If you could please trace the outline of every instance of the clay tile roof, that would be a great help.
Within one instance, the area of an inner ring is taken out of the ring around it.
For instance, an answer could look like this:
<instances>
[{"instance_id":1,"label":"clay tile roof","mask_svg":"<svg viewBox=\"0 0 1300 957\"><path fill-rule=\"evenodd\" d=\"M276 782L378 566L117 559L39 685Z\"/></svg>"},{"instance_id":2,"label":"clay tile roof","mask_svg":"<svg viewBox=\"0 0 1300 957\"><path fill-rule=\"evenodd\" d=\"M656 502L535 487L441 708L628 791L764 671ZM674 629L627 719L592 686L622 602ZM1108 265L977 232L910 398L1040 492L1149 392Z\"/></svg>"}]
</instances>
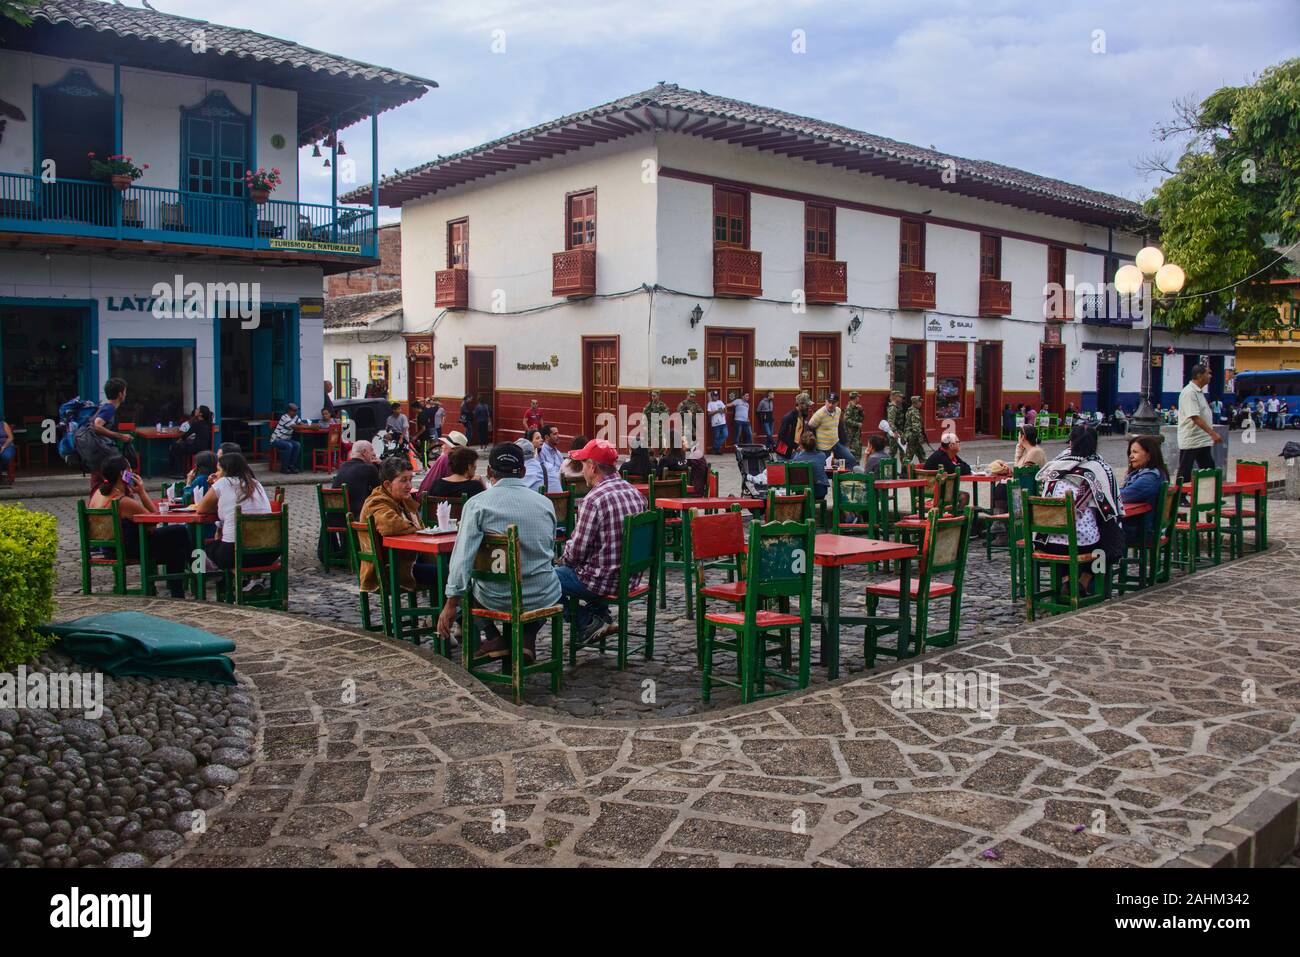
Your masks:
<instances>
[{"instance_id":1,"label":"clay tile roof","mask_svg":"<svg viewBox=\"0 0 1300 957\"><path fill-rule=\"evenodd\" d=\"M120 3L106 3L99 0L41 0L26 13L35 20L43 20L53 25L65 24L97 31L109 31L119 36L191 46L195 29L204 29L208 51L224 56L245 57L294 67L345 75L351 78L376 79L400 85L437 87L434 81L320 51L289 41L247 30Z\"/></svg>"},{"instance_id":2,"label":"clay tile roof","mask_svg":"<svg viewBox=\"0 0 1300 957\"><path fill-rule=\"evenodd\" d=\"M590 135L593 129L609 129L610 124L626 125L623 136L654 126L702 136L726 128L725 137L734 138L738 128L759 136L768 131L843 149L864 159L854 165L864 171L1032 209L1101 222L1132 220L1140 214L1140 207L1131 200L999 164L951 155L805 116L663 83L653 88L536 126L381 179L381 201L392 204L478 177L482 160L501 162L486 154L508 157L514 143L530 148L555 142L554 132L578 126ZM956 173L954 184L944 184L937 175L948 169ZM350 195L368 197L368 187Z\"/></svg>"},{"instance_id":3,"label":"clay tile roof","mask_svg":"<svg viewBox=\"0 0 1300 957\"><path fill-rule=\"evenodd\" d=\"M386 319L397 317L399 329L402 317L402 293L399 289L326 298L323 323L325 329L368 328Z\"/></svg>"}]
</instances>

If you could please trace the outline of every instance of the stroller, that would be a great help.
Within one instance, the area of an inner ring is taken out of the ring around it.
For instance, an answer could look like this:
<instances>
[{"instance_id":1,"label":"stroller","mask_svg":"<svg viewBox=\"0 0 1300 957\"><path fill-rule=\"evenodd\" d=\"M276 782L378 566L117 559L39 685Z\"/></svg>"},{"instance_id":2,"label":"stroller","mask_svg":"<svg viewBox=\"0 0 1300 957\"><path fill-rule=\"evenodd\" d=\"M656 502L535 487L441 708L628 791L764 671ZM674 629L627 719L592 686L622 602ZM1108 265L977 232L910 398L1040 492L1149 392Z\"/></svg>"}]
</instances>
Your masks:
<instances>
[{"instance_id":1,"label":"stroller","mask_svg":"<svg viewBox=\"0 0 1300 957\"><path fill-rule=\"evenodd\" d=\"M739 444L735 446L735 456L741 479L741 493L742 497L766 498L768 488L766 468L770 453L764 444Z\"/></svg>"}]
</instances>

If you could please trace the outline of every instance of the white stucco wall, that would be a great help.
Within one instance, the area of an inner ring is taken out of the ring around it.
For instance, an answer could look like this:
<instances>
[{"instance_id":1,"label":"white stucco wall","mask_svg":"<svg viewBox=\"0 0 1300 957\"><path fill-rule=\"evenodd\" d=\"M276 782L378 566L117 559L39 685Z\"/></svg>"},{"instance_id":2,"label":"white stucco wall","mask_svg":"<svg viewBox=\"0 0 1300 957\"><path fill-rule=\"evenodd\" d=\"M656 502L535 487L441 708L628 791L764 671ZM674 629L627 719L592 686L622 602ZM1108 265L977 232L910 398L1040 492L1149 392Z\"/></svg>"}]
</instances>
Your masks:
<instances>
[{"instance_id":1,"label":"white stucco wall","mask_svg":"<svg viewBox=\"0 0 1300 957\"><path fill-rule=\"evenodd\" d=\"M250 84L217 81L123 66L121 73L123 105L123 151L138 164L150 164L137 184L165 188L182 188L180 164L181 109L198 105L212 89L224 92L234 108L249 115L253 97ZM21 52L0 50L0 98L18 106L26 114L26 121L9 120L0 149L0 172L39 173L40 159L34 157L34 87L57 83L73 68L82 68L110 97L114 88L112 66ZM258 86L256 166L279 167L284 181L273 197L284 200L297 199L297 95L294 91ZM286 144L278 151L271 146L271 139L277 133L283 136Z\"/></svg>"}]
</instances>

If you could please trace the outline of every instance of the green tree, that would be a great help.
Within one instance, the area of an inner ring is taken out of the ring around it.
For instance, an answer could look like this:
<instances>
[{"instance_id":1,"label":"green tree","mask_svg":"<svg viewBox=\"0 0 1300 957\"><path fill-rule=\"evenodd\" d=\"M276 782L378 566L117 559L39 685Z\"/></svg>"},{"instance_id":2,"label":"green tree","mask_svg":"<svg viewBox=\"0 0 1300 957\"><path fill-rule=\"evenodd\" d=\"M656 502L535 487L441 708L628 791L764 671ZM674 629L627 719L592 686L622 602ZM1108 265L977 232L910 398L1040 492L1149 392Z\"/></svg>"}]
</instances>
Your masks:
<instances>
[{"instance_id":1,"label":"green tree","mask_svg":"<svg viewBox=\"0 0 1300 957\"><path fill-rule=\"evenodd\" d=\"M1175 331L1186 331L1211 312L1219 315L1234 333L1251 334L1278 326L1277 304L1284 299L1283 288L1267 281L1287 275L1288 260L1281 253L1300 240L1300 59L1294 58L1266 69L1252 85L1221 88L1200 103L1176 103L1177 121L1156 130L1159 138L1191 137L1176 165L1145 206L1148 214L1157 219L1166 259L1183 267L1188 277L1181 297L1162 309L1166 320Z\"/></svg>"},{"instance_id":2,"label":"green tree","mask_svg":"<svg viewBox=\"0 0 1300 957\"><path fill-rule=\"evenodd\" d=\"M27 11L36 6L37 0L0 0L0 16L14 21L23 26L31 26L32 20Z\"/></svg>"}]
</instances>

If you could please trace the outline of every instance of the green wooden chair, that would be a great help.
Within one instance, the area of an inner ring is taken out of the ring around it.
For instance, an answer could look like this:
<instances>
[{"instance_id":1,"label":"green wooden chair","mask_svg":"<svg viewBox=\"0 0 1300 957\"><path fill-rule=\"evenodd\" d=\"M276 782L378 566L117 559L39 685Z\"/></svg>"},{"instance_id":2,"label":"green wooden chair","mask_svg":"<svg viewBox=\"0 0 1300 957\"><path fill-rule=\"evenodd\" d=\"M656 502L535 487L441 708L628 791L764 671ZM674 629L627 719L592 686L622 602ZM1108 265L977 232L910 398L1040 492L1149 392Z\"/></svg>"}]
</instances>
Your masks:
<instances>
[{"instance_id":1,"label":"green wooden chair","mask_svg":"<svg viewBox=\"0 0 1300 957\"><path fill-rule=\"evenodd\" d=\"M1100 584L1093 595L1081 594L1080 579L1081 566L1091 566L1102 553L1094 548L1080 549L1078 544L1073 492L1067 492L1065 498L1051 498L1023 495L1024 512L1025 570L1025 599L1028 618L1033 622L1040 608L1053 613L1073 610L1102 601L1110 597L1110 575L1101 570L1094 580ZM1033 540L1035 535L1064 535L1067 539L1067 554L1056 554L1042 550ZM1061 576L1067 579L1068 592L1063 596L1058 589L1058 580ZM1045 589L1041 583L1041 572L1046 569L1051 572Z\"/></svg>"},{"instance_id":2,"label":"green wooden chair","mask_svg":"<svg viewBox=\"0 0 1300 957\"><path fill-rule=\"evenodd\" d=\"M682 569L686 580L685 586L688 615L693 607L692 598L693 594L686 555L687 547L683 513L675 511L671 513L661 513L663 518L660 542L661 553L658 571L660 577L658 593L659 607L666 608L666 576L669 569ZM685 498L688 494L687 478L684 474L672 479L651 479L648 483L648 500L650 509L658 511L656 501L660 498Z\"/></svg>"},{"instance_id":3,"label":"green wooden chair","mask_svg":"<svg viewBox=\"0 0 1300 957\"><path fill-rule=\"evenodd\" d=\"M851 472L836 474L832 484L833 504L831 530L838 534L864 533L873 538L880 538L881 520L878 497L874 486L875 476Z\"/></svg>"},{"instance_id":4,"label":"green wooden chair","mask_svg":"<svg viewBox=\"0 0 1300 957\"><path fill-rule=\"evenodd\" d=\"M352 568L352 563L346 540L346 524L348 512L347 485L336 488L327 488L321 485L316 485L321 544L321 567L326 572L335 567Z\"/></svg>"},{"instance_id":5,"label":"green wooden chair","mask_svg":"<svg viewBox=\"0 0 1300 957\"><path fill-rule=\"evenodd\" d=\"M563 550L564 545L572 534L575 526L577 511L573 488L566 488L560 492L542 492L551 501L556 517L556 552L557 558Z\"/></svg>"},{"instance_id":6,"label":"green wooden chair","mask_svg":"<svg viewBox=\"0 0 1300 957\"><path fill-rule=\"evenodd\" d=\"M890 524L896 540L914 543L919 547L929 525L929 513L937 508L944 514L953 514L957 506L960 477L958 473L941 470L930 471L914 467L911 477L927 481L924 489L912 489L913 513L902 517Z\"/></svg>"},{"instance_id":7,"label":"green wooden chair","mask_svg":"<svg viewBox=\"0 0 1300 957\"><path fill-rule=\"evenodd\" d=\"M1198 469L1193 471L1190 501L1186 516L1175 523L1176 548L1187 573L1193 573L1200 564L1220 565L1222 559L1222 534L1232 534L1232 529L1223 527L1222 514L1222 472L1217 469ZM1201 545L1203 536L1206 540L1206 556L1202 560Z\"/></svg>"},{"instance_id":8,"label":"green wooden chair","mask_svg":"<svg viewBox=\"0 0 1300 957\"><path fill-rule=\"evenodd\" d=\"M913 627L916 654L923 653L927 645L949 646L957 644L969 536L973 521L973 510L969 507L958 515L945 515L938 509L932 510L918 555L917 575L910 578L909 597L914 604ZM875 616L881 598L899 600L901 593L901 581L896 579L891 582L868 584L866 588L867 616ZM879 650L877 640L882 631L898 630L867 623L864 651L867 667L873 667ZM949 602L946 628L932 634L929 625L932 603L944 599ZM951 582L936 581L936 576L952 574Z\"/></svg>"},{"instance_id":9,"label":"green wooden chair","mask_svg":"<svg viewBox=\"0 0 1300 957\"><path fill-rule=\"evenodd\" d=\"M697 597L695 611L697 647L697 662L702 669L704 658L704 617L710 598L730 603L733 610L744 602L746 553L744 522L740 509L734 508L724 513L688 516L691 526L691 557ZM727 581L710 584L706 576L708 571L720 568L727 571Z\"/></svg>"},{"instance_id":10,"label":"green wooden chair","mask_svg":"<svg viewBox=\"0 0 1300 957\"><path fill-rule=\"evenodd\" d=\"M237 506L235 513L236 531L234 568L220 570L218 581L218 597L229 603L287 610L288 588L288 507L283 505L276 511L263 514L244 514L242 508ZM264 575L270 578L271 586L262 594L247 593L244 588L247 579ZM268 560L265 556L273 553L274 557Z\"/></svg>"},{"instance_id":11,"label":"green wooden chair","mask_svg":"<svg viewBox=\"0 0 1300 957\"><path fill-rule=\"evenodd\" d=\"M1263 461L1250 461L1237 459L1236 464L1236 482L1262 482L1266 491L1255 496L1252 505L1243 505L1242 496L1238 495L1232 505L1225 505L1221 511L1222 517L1231 533L1230 553L1233 558L1243 556L1245 545L1245 532L1252 532L1255 552L1267 549L1267 499L1268 463Z\"/></svg>"},{"instance_id":12,"label":"green wooden chair","mask_svg":"<svg viewBox=\"0 0 1300 957\"><path fill-rule=\"evenodd\" d=\"M484 682L506 684L512 686L515 704L523 704L525 677L542 672L551 675L551 693L560 692L563 670L563 604L525 610L522 595L522 579L517 525L510 525L504 535L484 535L476 556L471 576L471 584L462 601L462 666ZM525 665L522 653L523 626L539 619L551 619L552 645L549 659ZM512 650L507 658L495 659L477 655L480 642L474 619L495 621L504 629ZM481 607L474 601L472 584L476 581L505 584L510 588L511 608L508 612ZM498 673L487 669L498 659L502 668Z\"/></svg>"},{"instance_id":13,"label":"green wooden chair","mask_svg":"<svg viewBox=\"0 0 1300 957\"><path fill-rule=\"evenodd\" d=\"M349 548L352 570L358 577L358 605L363 627L367 631L380 631L391 637L391 627L387 594L387 579L382 548L375 545L382 540L374 529L372 517L363 522L354 521L352 514L348 512ZM373 625L370 604L370 593L362 588L360 578L362 561L375 565L381 615L381 625Z\"/></svg>"},{"instance_id":14,"label":"green wooden chair","mask_svg":"<svg viewBox=\"0 0 1300 957\"><path fill-rule=\"evenodd\" d=\"M1139 590L1152 584L1159 547L1160 530L1159 517L1168 513L1170 507L1167 500L1177 498L1177 490L1171 489L1168 482L1163 482L1158 490L1156 499L1151 512L1131 519L1142 524L1141 538L1133 544L1126 543L1124 553L1120 560L1108 569L1113 578L1112 589L1121 596L1132 590Z\"/></svg>"},{"instance_id":15,"label":"green wooden chair","mask_svg":"<svg viewBox=\"0 0 1300 957\"><path fill-rule=\"evenodd\" d=\"M617 670L626 670L629 655L641 650L646 660L652 659L654 647L655 609L655 590L658 584L657 565L661 554L662 514L652 509L624 518L617 589L613 595L598 596L602 604L618 606L618 627ZM646 601L646 624L644 633L633 633L630 628L630 609L633 601ZM576 666L578 646L576 600L570 634L569 663ZM601 655L605 653L607 639L602 638L598 645ZM641 644L629 648L631 638L641 638ZM632 587L631 581L638 578L641 583Z\"/></svg>"},{"instance_id":16,"label":"green wooden chair","mask_svg":"<svg viewBox=\"0 0 1300 957\"><path fill-rule=\"evenodd\" d=\"M806 492L784 493L768 488L764 513L764 522L781 521L805 521L815 517L811 493Z\"/></svg>"},{"instance_id":17,"label":"green wooden chair","mask_svg":"<svg viewBox=\"0 0 1300 957\"><path fill-rule=\"evenodd\" d=\"M1155 553L1149 569L1150 584L1165 583L1170 581L1174 564L1174 553L1176 538L1175 528L1179 515L1178 511L1181 494L1178 489L1167 485L1167 492L1159 502L1153 516L1154 521Z\"/></svg>"},{"instance_id":18,"label":"green wooden chair","mask_svg":"<svg viewBox=\"0 0 1300 957\"><path fill-rule=\"evenodd\" d=\"M812 601L816 527L812 521L773 523L750 522L745 595L742 609L734 612L712 612L704 614L704 653L702 683L702 700L709 701L714 681L738 688L743 703L792 689L767 690L768 678L804 689L808 685L810 668L811 625L815 612ZM797 674L769 667L768 634L775 631L784 639L796 627L799 632L799 662ZM733 652L737 658L737 680L733 681L714 675L713 657L720 650ZM766 601L798 597L799 614L764 609ZM733 639L719 639L716 632L720 627L734 634Z\"/></svg>"},{"instance_id":19,"label":"green wooden chair","mask_svg":"<svg viewBox=\"0 0 1300 957\"><path fill-rule=\"evenodd\" d=\"M469 494L459 496L439 496L425 495L421 501L420 512L421 520L426 527L435 527L437 523L437 508L440 503L447 502L451 507L450 519L459 521L465 504L469 499Z\"/></svg>"},{"instance_id":20,"label":"green wooden chair","mask_svg":"<svg viewBox=\"0 0 1300 957\"><path fill-rule=\"evenodd\" d=\"M82 594L92 595L92 568L107 568L112 570L114 583L112 595L145 594L143 578L139 587L129 589L126 582L127 566L140 564L138 559L127 559L126 554L123 525L118 500L113 500L107 508L91 509L80 498L77 503L81 558ZM112 557L92 554L99 549L112 549ZM136 529L133 524L128 531L134 535Z\"/></svg>"},{"instance_id":21,"label":"green wooden chair","mask_svg":"<svg viewBox=\"0 0 1300 957\"><path fill-rule=\"evenodd\" d=\"M1017 531L1019 524L1018 510L1020 506L1019 499L1014 493L1018 489L1032 495L1038 495L1037 466L1013 467L1013 474L1007 482L1007 512L987 512L984 533L986 560L992 560L992 550L1005 548L1010 553L1013 587L1013 601L1017 599L1016 588L1019 578L1017 566L1019 555ZM1004 524L1007 534L1007 544L1003 546L993 544L993 534L997 524Z\"/></svg>"}]
</instances>

